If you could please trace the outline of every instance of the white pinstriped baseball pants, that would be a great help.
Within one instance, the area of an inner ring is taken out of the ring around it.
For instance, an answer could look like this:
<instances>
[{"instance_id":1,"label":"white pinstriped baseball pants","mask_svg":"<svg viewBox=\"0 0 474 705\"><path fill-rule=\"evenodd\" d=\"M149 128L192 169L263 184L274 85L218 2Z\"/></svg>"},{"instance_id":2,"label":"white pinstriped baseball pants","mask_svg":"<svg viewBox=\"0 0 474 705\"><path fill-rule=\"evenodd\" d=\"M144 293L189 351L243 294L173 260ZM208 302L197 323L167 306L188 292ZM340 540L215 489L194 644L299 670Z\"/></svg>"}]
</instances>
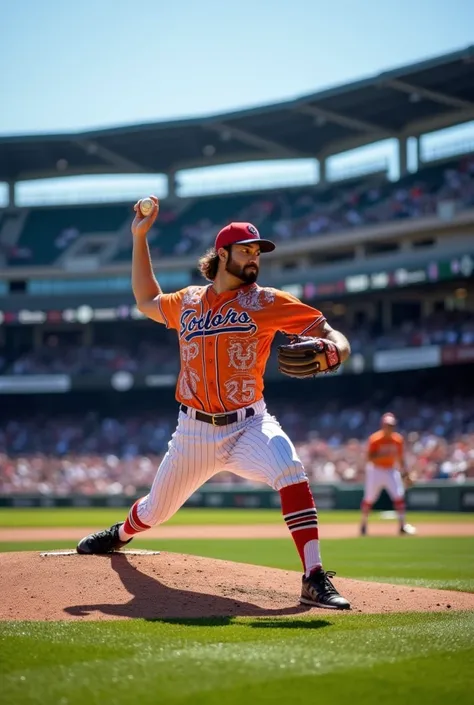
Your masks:
<instances>
[{"instance_id":1,"label":"white pinstriped baseball pants","mask_svg":"<svg viewBox=\"0 0 474 705\"><path fill-rule=\"evenodd\" d=\"M191 495L215 474L221 471L229 471L249 480L265 483L276 490L306 480L306 474L293 444L276 419L267 412L264 400L252 405L256 415L245 419L245 408L238 411L239 420L229 425L219 427L194 419L194 409L188 407L188 413L179 412L177 427L169 443L168 450L159 467L149 494L142 498L137 506L138 516L143 523L149 526L163 523L172 517Z\"/></svg>"}]
</instances>

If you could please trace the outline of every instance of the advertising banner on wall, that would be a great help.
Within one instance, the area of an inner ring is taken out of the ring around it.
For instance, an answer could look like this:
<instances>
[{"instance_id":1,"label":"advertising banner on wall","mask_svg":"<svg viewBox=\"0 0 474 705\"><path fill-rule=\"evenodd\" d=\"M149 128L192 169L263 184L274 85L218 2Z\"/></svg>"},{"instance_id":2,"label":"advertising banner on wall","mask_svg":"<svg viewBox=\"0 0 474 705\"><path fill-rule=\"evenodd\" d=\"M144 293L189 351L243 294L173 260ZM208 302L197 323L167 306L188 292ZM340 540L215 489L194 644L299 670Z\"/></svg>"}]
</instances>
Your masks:
<instances>
[{"instance_id":1,"label":"advertising banner on wall","mask_svg":"<svg viewBox=\"0 0 474 705\"><path fill-rule=\"evenodd\" d=\"M431 367L436 367L441 365L441 350L440 346L428 346L422 347L406 348L375 352L373 360L373 368L375 372L385 372L412 369L421 369Z\"/></svg>"},{"instance_id":2,"label":"advertising banner on wall","mask_svg":"<svg viewBox=\"0 0 474 705\"><path fill-rule=\"evenodd\" d=\"M474 362L474 345L452 345L448 346L443 346L441 351L442 363L443 365L462 364Z\"/></svg>"}]
</instances>

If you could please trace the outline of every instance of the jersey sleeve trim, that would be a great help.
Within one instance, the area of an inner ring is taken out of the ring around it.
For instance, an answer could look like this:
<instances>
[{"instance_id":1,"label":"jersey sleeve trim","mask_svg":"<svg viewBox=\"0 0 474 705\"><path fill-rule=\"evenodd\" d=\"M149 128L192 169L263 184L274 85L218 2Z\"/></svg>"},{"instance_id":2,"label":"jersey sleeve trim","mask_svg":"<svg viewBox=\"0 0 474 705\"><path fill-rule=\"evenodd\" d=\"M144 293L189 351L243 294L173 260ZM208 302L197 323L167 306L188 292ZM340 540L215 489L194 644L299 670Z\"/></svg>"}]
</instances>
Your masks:
<instances>
[{"instance_id":1,"label":"jersey sleeve trim","mask_svg":"<svg viewBox=\"0 0 474 705\"><path fill-rule=\"evenodd\" d=\"M306 334L313 328L320 325L326 321L326 317L323 315L321 315L318 317L308 326L300 333L300 335L304 335Z\"/></svg>"},{"instance_id":2,"label":"jersey sleeve trim","mask_svg":"<svg viewBox=\"0 0 474 705\"><path fill-rule=\"evenodd\" d=\"M158 308L166 326L166 328L169 328L169 322L164 312L161 302L161 295L156 298L157 302Z\"/></svg>"}]
</instances>

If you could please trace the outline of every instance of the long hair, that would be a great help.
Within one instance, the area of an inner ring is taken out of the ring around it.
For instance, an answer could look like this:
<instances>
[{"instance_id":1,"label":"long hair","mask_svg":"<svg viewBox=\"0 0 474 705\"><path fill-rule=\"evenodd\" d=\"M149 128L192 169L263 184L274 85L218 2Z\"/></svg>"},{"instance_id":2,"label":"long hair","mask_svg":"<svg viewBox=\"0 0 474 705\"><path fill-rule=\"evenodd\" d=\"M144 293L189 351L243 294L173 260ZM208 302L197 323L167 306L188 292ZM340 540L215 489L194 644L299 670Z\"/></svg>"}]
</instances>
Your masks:
<instances>
[{"instance_id":1,"label":"long hair","mask_svg":"<svg viewBox=\"0 0 474 705\"><path fill-rule=\"evenodd\" d=\"M209 281L214 281L218 272L219 260L219 256L215 248L212 247L199 259L198 266L203 277ZM227 246L223 248L230 254L231 246Z\"/></svg>"}]
</instances>

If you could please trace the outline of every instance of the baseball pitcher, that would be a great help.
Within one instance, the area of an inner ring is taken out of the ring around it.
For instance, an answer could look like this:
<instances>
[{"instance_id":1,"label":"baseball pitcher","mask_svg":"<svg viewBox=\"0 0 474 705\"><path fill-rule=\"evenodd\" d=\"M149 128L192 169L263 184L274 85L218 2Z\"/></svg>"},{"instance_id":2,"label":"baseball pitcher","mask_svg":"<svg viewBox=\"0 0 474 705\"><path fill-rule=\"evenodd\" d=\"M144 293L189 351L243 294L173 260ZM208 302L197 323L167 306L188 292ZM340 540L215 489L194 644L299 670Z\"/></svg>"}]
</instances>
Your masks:
<instances>
[{"instance_id":1,"label":"baseball pitcher","mask_svg":"<svg viewBox=\"0 0 474 705\"><path fill-rule=\"evenodd\" d=\"M341 333L332 329L321 312L303 303L288 293L257 285L260 256L275 249L273 242L261 238L256 227L249 223L230 223L218 233L213 247L199 260L200 270L209 283L204 286L191 286L171 294L163 293L154 275L146 236L158 216L159 201L153 196L153 210L144 216L137 202L133 224L132 286L138 309L147 317L177 332L181 367L176 389L176 397L179 407L177 427L149 492L132 506L125 521L81 539L77 547L78 554L108 553L123 547L136 535L170 519L198 488L220 471L230 471L244 478L265 483L279 493L283 517L294 541L303 565L301 603L332 609L350 609L350 603L339 594L330 579L335 573L323 570L319 542L317 512L306 474L293 444L276 419L267 412L263 394L263 377L272 342L277 331L285 332L289 343L278 348L279 366L282 373L300 379L337 370L350 353L349 343Z\"/></svg>"},{"instance_id":2,"label":"baseball pitcher","mask_svg":"<svg viewBox=\"0 0 474 705\"><path fill-rule=\"evenodd\" d=\"M405 491L413 482L406 466L403 437L394 430L398 421L392 413L387 413L382 416L381 423L381 429L370 436L368 444L364 496L361 506L362 513L361 534L366 536L368 518L371 508L378 498L381 492L385 488L391 499L399 519L399 534L416 534L415 528L405 522Z\"/></svg>"}]
</instances>

